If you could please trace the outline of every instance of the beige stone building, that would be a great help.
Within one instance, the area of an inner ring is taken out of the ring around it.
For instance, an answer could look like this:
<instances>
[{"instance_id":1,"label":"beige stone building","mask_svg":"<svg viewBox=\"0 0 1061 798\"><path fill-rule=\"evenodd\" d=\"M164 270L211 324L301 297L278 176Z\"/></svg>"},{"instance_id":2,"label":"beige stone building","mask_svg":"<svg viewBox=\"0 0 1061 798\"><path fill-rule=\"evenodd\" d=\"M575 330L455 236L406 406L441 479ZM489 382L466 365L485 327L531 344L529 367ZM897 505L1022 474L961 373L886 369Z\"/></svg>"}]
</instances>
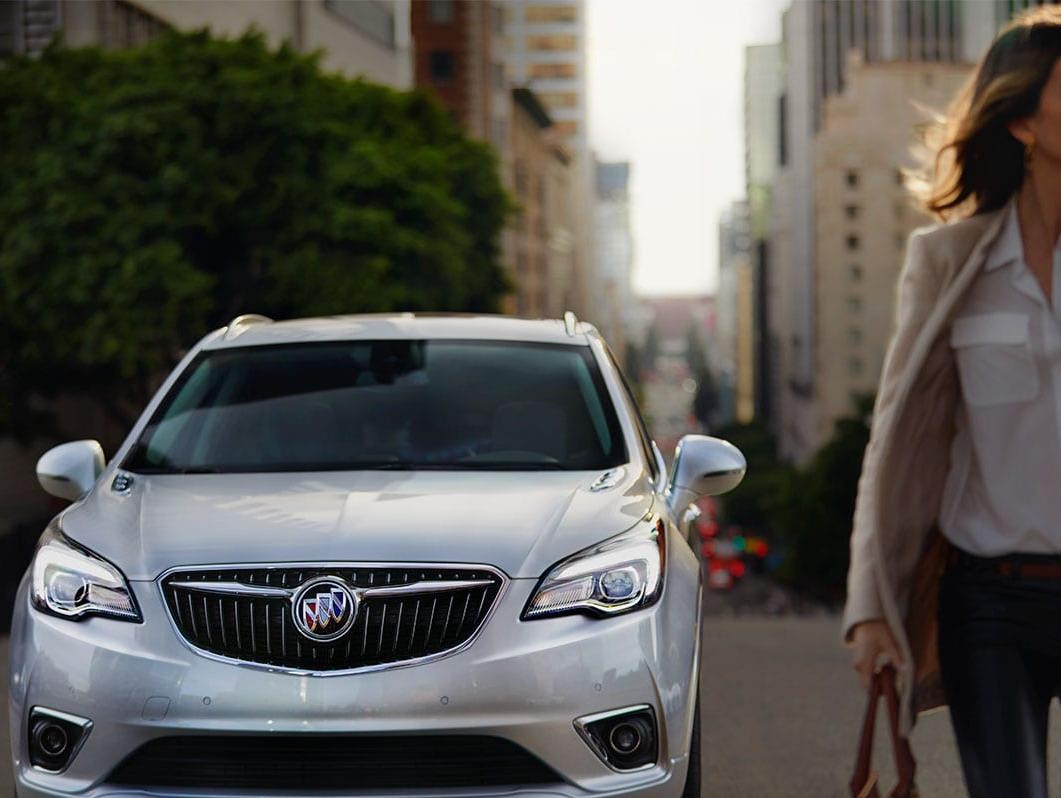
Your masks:
<instances>
[{"instance_id":1,"label":"beige stone building","mask_svg":"<svg viewBox=\"0 0 1061 798\"><path fill-rule=\"evenodd\" d=\"M502 180L519 207L503 233L503 260L515 289L502 306L506 312L532 316L561 316L566 308L583 307L584 283L576 267L574 157L568 130L558 124L546 98L531 89L526 80L510 85L504 68L509 38L501 35L506 17L513 17L519 8L490 0L417 0L412 7L412 29L415 48L416 85L431 92L447 107L469 135L492 144L497 152ZM559 10L564 14L576 8L565 6Z\"/></svg>"},{"instance_id":2,"label":"beige stone building","mask_svg":"<svg viewBox=\"0 0 1061 798\"><path fill-rule=\"evenodd\" d=\"M756 371L755 364L756 357L755 302L755 279L752 260L746 254L737 265L736 282L737 325L736 352L735 413L738 423L751 423L755 417Z\"/></svg>"},{"instance_id":3,"label":"beige stone building","mask_svg":"<svg viewBox=\"0 0 1061 798\"><path fill-rule=\"evenodd\" d=\"M504 312L531 317L560 317L566 308L576 306L581 287L575 267L575 249L573 223L575 218L571 151L561 140L562 134L556 131L550 115L535 93L526 88L516 88L511 91L512 102L507 146L503 150L503 179L517 206L516 215L503 234L504 259L516 290L506 298Z\"/></svg>"},{"instance_id":4,"label":"beige stone building","mask_svg":"<svg viewBox=\"0 0 1061 798\"><path fill-rule=\"evenodd\" d=\"M627 344L626 331L631 322L634 305L632 282L632 270L635 251L631 220L630 184L631 166L630 162L603 162L594 158L595 192L593 229L596 264L595 272L599 285L597 313L594 323L611 346L617 358L624 362Z\"/></svg>"},{"instance_id":5,"label":"beige stone building","mask_svg":"<svg viewBox=\"0 0 1061 798\"><path fill-rule=\"evenodd\" d=\"M824 100L822 127L812 143L814 182L814 283L816 292L815 371L816 446L823 444L832 433L835 420L853 411L853 396L875 392L894 318L895 288L909 231L931 220L915 208L903 184L902 169L917 165L913 152L919 127L927 123L926 109L943 110L967 76L971 67L957 64L896 62L863 64L854 54L847 68L848 81L843 91Z\"/></svg>"},{"instance_id":6,"label":"beige stone building","mask_svg":"<svg viewBox=\"0 0 1061 798\"><path fill-rule=\"evenodd\" d=\"M717 313L711 351L720 404L718 419L722 424L733 421L750 422L754 416L754 397L756 389L755 347L756 339L754 297L755 280L748 200L737 200L722 213L719 226L719 282L717 292Z\"/></svg>"},{"instance_id":7,"label":"beige stone building","mask_svg":"<svg viewBox=\"0 0 1061 798\"><path fill-rule=\"evenodd\" d=\"M553 121L553 131L571 153L570 180L576 222L572 226L574 268L578 284L570 307L579 317L598 325L613 337L617 331L609 329L609 304L604 283L597 271L594 232L594 168L589 146L588 124L587 37L585 0L504 0L498 4L502 10L505 45L504 56L506 74L511 85L528 87L537 96Z\"/></svg>"}]
</instances>

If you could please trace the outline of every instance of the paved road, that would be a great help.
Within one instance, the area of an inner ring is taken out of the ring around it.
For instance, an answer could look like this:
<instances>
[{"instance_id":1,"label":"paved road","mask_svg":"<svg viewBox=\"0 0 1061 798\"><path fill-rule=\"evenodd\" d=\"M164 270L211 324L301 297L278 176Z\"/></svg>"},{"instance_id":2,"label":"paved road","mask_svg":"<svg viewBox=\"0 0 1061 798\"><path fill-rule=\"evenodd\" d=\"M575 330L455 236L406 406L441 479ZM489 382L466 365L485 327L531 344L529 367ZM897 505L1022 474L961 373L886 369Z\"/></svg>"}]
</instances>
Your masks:
<instances>
[{"instance_id":1,"label":"paved road","mask_svg":"<svg viewBox=\"0 0 1061 798\"><path fill-rule=\"evenodd\" d=\"M864 699L848 669L847 653L837 644L838 621L831 617L799 618L741 617L705 617L703 640L703 678L701 687L703 727L704 798L844 798ZM918 762L921 793L932 798L960 798L964 792L946 711L922 717L912 739ZM6 710L0 712L0 797L10 782ZM1052 747L1050 772L1055 782L1051 794L1056 796L1061 744L1061 720L1055 710L1051 728ZM7 639L0 639L0 706L6 707ZM882 744L877 759L890 775L883 718L877 737Z\"/></svg>"},{"instance_id":2,"label":"paved road","mask_svg":"<svg viewBox=\"0 0 1061 798\"><path fill-rule=\"evenodd\" d=\"M829 616L810 618L744 618L707 617L704 624L702 702L706 798L845 798L865 698L848 666L848 653L838 644L839 621ZM920 717L912 737L921 794L935 798L959 798L965 794L947 711L943 710ZM1055 705L1051 721L1051 795L1058 795L1059 755L1061 751L1061 722ZM877 757L887 790L893 785L883 710L877 732Z\"/></svg>"}]
</instances>

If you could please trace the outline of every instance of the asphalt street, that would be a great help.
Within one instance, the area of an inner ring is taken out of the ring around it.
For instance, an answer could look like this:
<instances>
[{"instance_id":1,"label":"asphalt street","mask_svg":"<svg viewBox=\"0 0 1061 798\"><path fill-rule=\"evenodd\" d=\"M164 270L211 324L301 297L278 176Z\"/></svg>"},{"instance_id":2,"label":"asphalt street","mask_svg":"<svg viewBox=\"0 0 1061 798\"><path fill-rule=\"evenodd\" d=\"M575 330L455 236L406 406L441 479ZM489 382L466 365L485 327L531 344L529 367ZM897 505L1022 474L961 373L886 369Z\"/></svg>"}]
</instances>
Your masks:
<instances>
[{"instance_id":1,"label":"asphalt street","mask_svg":"<svg viewBox=\"0 0 1061 798\"><path fill-rule=\"evenodd\" d=\"M811 618L787 617L705 617L703 631L702 705L705 781L703 794L712 798L842 798L849 795L848 788L865 700L849 662L849 654L839 643L839 619L828 614ZM911 740L918 766L917 781L922 795L933 798L965 796L957 755L946 710L921 717ZM891 755L883 708L878 718L876 763L882 774L882 795L893 786Z\"/></svg>"},{"instance_id":2,"label":"asphalt street","mask_svg":"<svg viewBox=\"0 0 1061 798\"><path fill-rule=\"evenodd\" d=\"M703 624L703 668L701 690L703 729L704 798L845 798L864 700L848 664L848 653L838 645L838 620L832 616L767 618L750 616L730 617L708 616ZM921 717L913 736L920 791L927 798L958 798L965 795L946 710ZM1061 727L1056 707L1051 720L1051 795L1058 795ZM7 717L0 725L0 795L11 781ZM882 711L876 756L888 790L893 782ZM7 638L0 638L0 698L6 708L7 682Z\"/></svg>"}]
</instances>

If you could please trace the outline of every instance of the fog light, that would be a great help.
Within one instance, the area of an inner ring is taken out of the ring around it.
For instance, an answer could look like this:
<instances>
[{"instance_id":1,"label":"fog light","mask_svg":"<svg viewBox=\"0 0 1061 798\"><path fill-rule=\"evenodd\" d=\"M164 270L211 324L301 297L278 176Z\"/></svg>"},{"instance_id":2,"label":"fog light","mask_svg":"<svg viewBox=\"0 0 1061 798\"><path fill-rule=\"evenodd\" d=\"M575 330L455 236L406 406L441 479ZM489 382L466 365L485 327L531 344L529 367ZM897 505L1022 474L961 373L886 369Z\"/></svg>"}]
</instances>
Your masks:
<instances>
[{"instance_id":1,"label":"fog light","mask_svg":"<svg viewBox=\"0 0 1061 798\"><path fill-rule=\"evenodd\" d=\"M624 755L632 752L638 748L642 741L642 736L638 728L634 725L630 723L622 723L613 728L610 735L609 740L612 749L619 753Z\"/></svg>"},{"instance_id":2,"label":"fog light","mask_svg":"<svg viewBox=\"0 0 1061 798\"><path fill-rule=\"evenodd\" d=\"M92 725L89 720L53 710L37 707L31 710L29 720L29 738L30 760L35 767L51 772L60 772L66 769L84 742Z\"/></svg>"},{"instance_id":3,"label":"fog light","mask_svg":"<svg viewBox=\"0 0 1061 798\"><path fill-rule=\"evenodd\" d=\"M649 767L657 761L658 751L655 715L651 707L646 704L578 718L575 722L576 728L583 738L603 761L615 770L626 771Z\"/></svg>"},{"instance_id":4,"label":"fog light","mask_svg":"<svg viewBox=\"0 0 1061 798\"><path fill-rule=\"evenodd\" d=\"M69 741L66 731L57 723L51 720L40 720L34 725L33 738L33 743L46 755L50 757L58 757L67 751Z\"/></svg>"}]
</instances>

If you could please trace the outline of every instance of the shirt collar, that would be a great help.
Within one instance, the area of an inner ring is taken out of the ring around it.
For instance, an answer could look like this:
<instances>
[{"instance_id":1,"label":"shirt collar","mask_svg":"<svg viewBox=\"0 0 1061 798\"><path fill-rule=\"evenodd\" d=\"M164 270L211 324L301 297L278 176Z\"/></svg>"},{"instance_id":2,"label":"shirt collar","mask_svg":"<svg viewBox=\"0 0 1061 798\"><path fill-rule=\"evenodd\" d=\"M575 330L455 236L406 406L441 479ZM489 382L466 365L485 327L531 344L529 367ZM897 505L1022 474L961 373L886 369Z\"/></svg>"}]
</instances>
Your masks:
<instances>
[{"instance_id":1,"label":"shirt collar","mask_svg":"<svg viewBox=\"0 0 1061 798\"><path fill-rule=\"evenodd\" d=\"M984 266L986 271L991 271L1014 262L1023 260L1023 245L1017 213L1016 194L1013 195L1005 211L1006 219L999 235L989 253Z\"/></svg>"}]
</instances>

